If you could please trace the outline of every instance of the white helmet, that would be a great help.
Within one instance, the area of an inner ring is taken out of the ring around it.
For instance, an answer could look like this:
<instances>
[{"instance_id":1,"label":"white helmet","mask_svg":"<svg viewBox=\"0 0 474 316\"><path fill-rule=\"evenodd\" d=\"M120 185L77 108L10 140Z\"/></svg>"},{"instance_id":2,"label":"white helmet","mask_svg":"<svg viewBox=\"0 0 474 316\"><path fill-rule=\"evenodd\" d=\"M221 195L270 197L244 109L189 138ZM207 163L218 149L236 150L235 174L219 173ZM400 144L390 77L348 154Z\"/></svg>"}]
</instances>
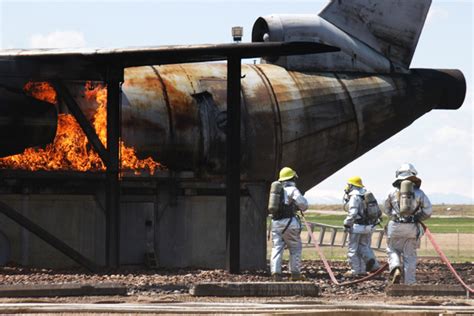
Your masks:
<instances>
[{"instance_id":1,"label":"white helmet","mask_svg":"<svg viewBox=\"0 0 474 316\"><path fill-rule=\"evenodd\" d=\"M398 169L395 174L396 178L392 185L395 187L399 186L400 182L407 179L415 183L415 185L419 188L421 185L421 180L417 176L418 173L414 166L410 163L403 163Z\"/></svg>"},{"instance_id":2,"label":"white helmet","mask_svg":"<svg viewBox=\"0 0 474 316\"><path fill-rule=\"evenodd\" d=\"M414 166L410 163L403 163L400 167L396 172L396 178L399 179L403 178L404 179L411 176L416 176L418 172L417 171Z\"/></svg>"}]
</instances>

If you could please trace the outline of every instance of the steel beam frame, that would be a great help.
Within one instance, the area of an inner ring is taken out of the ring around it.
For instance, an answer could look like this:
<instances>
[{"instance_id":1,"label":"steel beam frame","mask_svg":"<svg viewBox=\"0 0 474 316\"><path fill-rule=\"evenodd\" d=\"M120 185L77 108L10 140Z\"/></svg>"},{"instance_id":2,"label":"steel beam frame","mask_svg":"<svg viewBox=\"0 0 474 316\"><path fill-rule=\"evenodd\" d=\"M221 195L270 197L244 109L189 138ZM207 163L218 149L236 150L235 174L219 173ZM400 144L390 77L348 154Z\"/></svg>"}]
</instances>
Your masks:
<instances>
[{"instance_id":1,"label":"steel beam frame","mask_svg":"<svg viewBox=\"0 0 474 316\"><path fill-rule=\"evenodd\" d=\"M121 126L121 84L123 81L123 76L124 72L123 68L114 68L112 67L108 70L106 79L107 89L107 149L109 154L106 175L106 260L107 266L114 268L118 267L120 263L120 168L120 148Z\"/></svg>"},{"instance_id":2,"label":"steel beam frame","mask_svg":"<svg viewBox=\"0 0 474 316\"><path fill-rule=\"evenodd\" d=\"M120 149L121 127L121 87L124 72L123 68L111 66L107 69L105 82L107 86L107 143L106 148L102 143L88 120L69 92L66 86L60 81L55 81L53 84L57 91L60 98L65 102L67 107L76 119L92 145L106 166L106 183L105 228L106 233L105 244L106 254L105 252L106 265L111 268L117 268L120 264Z\"/></svg>"},{"instance_id":3,"label":"steel beam frame","mask_svg":"<svg viewBox=\"0 0 474 316\"><path fill-rule=\"evenodd\" d=\"M241 112L241 60L240 56L229 56L227 63L227 128L226 151L226 166L227 170L226 179L226 247L227 256L226 261L227 268L230 273L240 273L240 146Z\"/></svg>"},{"instance_id":4,"label":"steel beam frame","mask_svg":"<svg viewBox=\"0 0 474 316\"><path fill-rule=\"evenodd\" d=\"M37 236L44 241L82 266L93 272L98 270L98 266L93 262L88 259L71 247L50 233L21 214L11 207L4 203L0 201L0 212L2 213L18 224Z\"/></svg>"},{"instance_id":5,"label":"steel beam frame","mask_svg":"<svg viewBox=\"0 0 474 316\"><path fill-rule=\"evenodd\" d=\"M57 81L52 83L58 95L58 99L62 99L71 113L73 115L84 132L89 141L92 145L106 166L108 163L108 154L106 149L104 145L100 140L94 129L91 124L82 111L70 93L68 89L64 83L60 81Z\"/></svg>"},{"instance_id":6,"label":"steel beam frame","mask_svg":"<svg viewBox=\"0 0 474 316\"><path fill-rule=\"evenodd\" d=\"M124 68L146 64L166 64L185 63L218 60L227 60L227 90L226 191L226 261L228 272L233 273L240 273L240 175L241 73L241 58L254 58L262 56L282 56L340 51L338 48L317 43L278 43L231 44L203 47L180 47L130 52L105 52L92 55L75 54L44 56L22 60L22 56L6 56L7 67L24 63L24 68L32 72L29 76L54 81L54 86L81 127L106 166L106 263L108 267L114 268L119 266L120 262L120 141L121 133L121 84L124 79ZM91 80L97 77L97 81L104 78L107 86L107 148L105 148L65 85L59 80L78 79ZM81 255L49 233L31 224L28 219L17 216L22 214L10 212L19 224L28 229L28 226L43 236L43 240L89 269L96 266ZM62 77L58 75L64 72L60 67L66 63L74 75ZM0 211L8 214L9 207L0 203ZM36 66L43 63L57 71L51 71L48 67L38 70ZM82 60L93 58L84 64L78 65L77 60ZM2 63L0 73L6 67Z\"/></svg>"}]
</instances>

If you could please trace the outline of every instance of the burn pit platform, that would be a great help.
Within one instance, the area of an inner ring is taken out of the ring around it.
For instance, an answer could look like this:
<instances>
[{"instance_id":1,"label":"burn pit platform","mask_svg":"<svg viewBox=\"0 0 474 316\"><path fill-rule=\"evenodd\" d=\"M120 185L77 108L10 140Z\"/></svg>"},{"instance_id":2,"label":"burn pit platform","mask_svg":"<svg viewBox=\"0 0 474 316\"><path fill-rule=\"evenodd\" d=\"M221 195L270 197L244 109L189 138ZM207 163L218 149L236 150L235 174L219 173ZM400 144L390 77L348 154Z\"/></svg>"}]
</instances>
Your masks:
<instances>
[{"instance_id":1,"label":"burn pit platform","mask_svg":"<svg viewBox=\"0 0 474 316\"><path fill-rule=\"evenodd\" d=\"M136 175L131 172L123 172L120 179L120 258L119 265L144 265L152 255L155 265L162 267L174 267L197 266L213 268L225 267L225 185L219 177L212 181L202 181L192 172L159 171L153 175ZM106 190L104 184L107 180L106 174L101 172L44 171L0 170L0 201L16 211L61 241L98 267L106 266ZM265 201L266 185L261 183L243 183L241 189L242 219L246 232L241 238L243 268L265 267L266 244L265 239ZM0 224L11 249L8 260L27 266L58 268L77 266L77 263L4 215L0 213Z\"/></svg>"}]
</instances>

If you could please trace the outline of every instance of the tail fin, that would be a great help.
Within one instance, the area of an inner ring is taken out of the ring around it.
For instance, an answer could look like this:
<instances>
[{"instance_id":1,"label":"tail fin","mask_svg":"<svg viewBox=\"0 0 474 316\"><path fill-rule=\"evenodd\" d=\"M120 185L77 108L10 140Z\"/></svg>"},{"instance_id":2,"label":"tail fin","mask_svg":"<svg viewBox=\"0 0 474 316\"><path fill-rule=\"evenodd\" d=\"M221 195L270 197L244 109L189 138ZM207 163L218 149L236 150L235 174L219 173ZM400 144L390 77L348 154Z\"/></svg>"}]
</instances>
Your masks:
<instances>
[{"instance_id":1,"label":"tail fin","mask_svg":"<svg viewBox=\"0 0 474 316\"><path fill-rule=\"evenodd\" d=\"M360 40L379 52L393 62L407 69L409 68L416 47L429 9L431 4L431 0L332 0L321 12L319 16L352 36Z\"/></svg>"}]
</instances>

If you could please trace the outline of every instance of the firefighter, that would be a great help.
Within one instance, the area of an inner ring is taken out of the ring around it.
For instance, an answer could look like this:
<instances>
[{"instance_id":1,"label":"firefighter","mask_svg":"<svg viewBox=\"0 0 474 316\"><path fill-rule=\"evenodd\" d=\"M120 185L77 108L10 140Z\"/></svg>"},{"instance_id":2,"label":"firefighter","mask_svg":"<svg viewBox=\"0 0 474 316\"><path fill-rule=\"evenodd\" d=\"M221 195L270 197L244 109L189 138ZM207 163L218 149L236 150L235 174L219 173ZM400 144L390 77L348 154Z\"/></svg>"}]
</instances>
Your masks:
<instances>
[{"instance_id":1,"label":"firefighter","mask_svg":"<svg viewBox=\"0 0 474 316\"><path fill-rule=\"evenodd\" d=\"M289 266L291 274L290 280L294 281L305 280L300 271L301 262L302 244L300 235L302 228L301 222L296 213L298 209L303 212L307 210L308 206L308 202L295 185L295 182L298 177L295 171L288 167L283 167L280 172L278 181L272 184L272 189L276 183L281 188L277 198L278 204L272 212L272 239L273 245L271 255L271 270L272 276L275 281L282 281L281 269L282 257L285 245L288 247L290 254Z\"/></svg>"},{"instance_id":2,"label":"firefighter","mask_svg":"<svg viewBox=\"0 0 474 316\"><path fill-rule=\"evenodd\" d=\"M379 268L379 264L371 247L371 237L376 225L379 224L382 213L372 193L368 192L364 187L362 180L359 176L355 176L348 179L344 197L344 208L348 210L348 214L344 221L345 232L349 232L349 238L347 258L352 269L344 274L347 277L363 275L367 272L373 272Z\"/></svg>"},{"instance_id":3,"label":"firefighter","mask_svg":"<svg viewBox=\"0 0 474 316\"><path fill-rule=\"evenodd\" d=\"M424 232L420 224L420 222L429 218L432 213L432 207L428 198L420 188L421 184L421 180L417 177L417 172L413 165L409 163L404 163L396 172L396 180L392 183L393 187L384 203L384 211L390 219L387 228L387 251L390 273L390 279L391 283L400 283L402 275L402 265L403 267L404 284L412 284L416 282L416 271L417 249L420 239ZM400 258L403 257L403 266Z\"/></svg>"}]
</instances>

